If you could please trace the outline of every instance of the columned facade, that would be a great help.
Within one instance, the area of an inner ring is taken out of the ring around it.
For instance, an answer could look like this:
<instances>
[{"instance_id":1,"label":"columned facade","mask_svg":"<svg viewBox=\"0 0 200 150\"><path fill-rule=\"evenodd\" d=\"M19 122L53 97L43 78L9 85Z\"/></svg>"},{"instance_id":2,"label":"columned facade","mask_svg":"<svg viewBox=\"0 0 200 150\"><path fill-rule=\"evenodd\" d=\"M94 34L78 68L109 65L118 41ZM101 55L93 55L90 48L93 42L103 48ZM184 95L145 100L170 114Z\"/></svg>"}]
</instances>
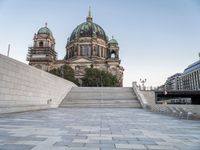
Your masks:
<instances>
[{"instance_id":1,"label":"columned facade","mask_svg":"<svg viewBox=\"0 0 200 150\"><path fill-rule=\"evenodd\" d=\"M168 86L172 83L172 79L173 79L173 83L179 84L176 86L179 88L170 88L170 90L199 90L200 92L200 60L190 65L185 69L183 73L179 74L175 74L174 76L169 77L165 84L166 87L170 87ZM177 81L179 82L174 82ZM168 88L167 89L168 91Z\"/></svg>"},{"instance_id":2,"label":"columned facade","mask_svg":"<svg viewBox=\"0 0 200 150\"><path fill-rule=\"evenodd\" d=\"M122 86L123 80L123 73L124 69L120 65L119 52L119 48L117 40L115 40L113 36L110 40L109 40L105 32L102 27L97 24L93 22L93 19L91 15L91 14L90 10L89 13L86 19L86 22L82 23L76 27L73 31L71 35L68 39L66 46L66 54L65 59L75 71L75 77L81 81L81 78L84 77L86 67L87 68L96 68L102 70L107 71L111 73L117 77L119 81L119 86Z\"/></svg>"},{"instance_id":3,"label":"columned facade","mask_svg":"<svg viewBox=\"0 0 200 150\"><path fill-rule=\"evenodd\" d=\"M191 71L192 72L187 72L187 69L185 72L182 76L182 84L183 82L182 89L185 90L200 90L200 66L199 69Z\"/></svg>"},{"instance_id":4,"label":"columned facade","mask_svg":"<svg viewBox=\"0 0 200 150\"><path fill-rule=\"evenodd\" d=\"M40 29L37 34L35 34L33 41L33 46L29 48L27 60L29 61L29 64L43 70L50 70L61 66L65 64L70 65L74 69L75 73L75 77L81 82L81 78L83 78L85 74L85 68L96 68L102 70L107 71L116 76L119 82L119 86L123 86L123 72L124 70L122 66L120 66L121 61L119 55L119 48L117 40L112 37L109 41L109 39L102 27L97 24L93 22L90 10L87 17L86 16L86 21L77 26L73 31L67 41L66 48L66 54L63 60L57 60L56 55L57 55L54 49L55 47L55 41L52 33L48 27L46 26Z\"/></svg>"}]
</instances>

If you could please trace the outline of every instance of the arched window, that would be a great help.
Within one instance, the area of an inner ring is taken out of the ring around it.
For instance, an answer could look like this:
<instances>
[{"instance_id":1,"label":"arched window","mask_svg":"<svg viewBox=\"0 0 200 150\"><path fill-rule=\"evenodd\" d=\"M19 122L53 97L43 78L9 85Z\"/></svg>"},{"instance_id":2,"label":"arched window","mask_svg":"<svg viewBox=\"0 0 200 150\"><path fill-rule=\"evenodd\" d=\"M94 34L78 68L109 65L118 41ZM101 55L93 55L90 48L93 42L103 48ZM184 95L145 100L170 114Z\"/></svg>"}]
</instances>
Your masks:
<instances>
[{"instance_id":1,"label":"arched window","mask_svg":"<svg viewBox=\"0 0 200 150\"><path fill-rule=\"evenodd\" d=\"M87 54L87 47L85 46L81 46L81 54L82 56L86 56Z\"/></svg>"},{"instance_id":2,"label":"arched window","mask_svg":"<svg viewBox=\"0 0 200 150\"><path fill-rule=\"evenodd\" d=\"M114 58L112 59L116 58L116 54L113 50L111 53L111 58Z\"/></svg>"},{"instance_id":3,"label":"arched window","mask_svg":"<svg viewBox=\"0 0 200 150\"><path fill-rule=\"evenodd\" d=\"M103 57L103 47L101 47L101 57Z\"/></svg>"},{"instance_id":4,"label":"arched window","mask_svg":"<svg viewBox=\"0 0 200 150\"><path fill-rule=\"evenodd\" d=\"M75 71L80 70L80 66L76 65L78 66L75 66Z\"/></svg>"},{"instance_id":5,"label":"arched window","mask_svg":"<svg viewBox=\"0 0 200 150\"><path fill-rule=\"evenodd\" d=\"M97 56L99 56L99 48L100 50L99 46L97 46L96 53Z\"/></svg>"},{"instance_id":6,"label":"arched window","mask_svg":"<svg viewBox=\"0 0 200 150\"><path fill-rule=\"evenodd\" d=\"M39 43L39 47L43 47L43 42L41 40Z\"/></svg>"},{"instance_id":7,"label":"arched window","mask_svg":"<svg viewBox=\"0 0 200 150\"><path fill-rule=\"evenodd\" d=\"M42 67L43 66L39 65L34 66L39 69L42 69Z\"/></svg>"},{"instance_id":8,"label":"arched window","mask_svg":"<svg viewBox=\"0 0 200 150\"><path fill-rule=\"evenodd\" d=\"M88 51L86 52L88 52L88 56L91 56L91 46L89 44L87 47Z\"/></svg>"}]
</instances>

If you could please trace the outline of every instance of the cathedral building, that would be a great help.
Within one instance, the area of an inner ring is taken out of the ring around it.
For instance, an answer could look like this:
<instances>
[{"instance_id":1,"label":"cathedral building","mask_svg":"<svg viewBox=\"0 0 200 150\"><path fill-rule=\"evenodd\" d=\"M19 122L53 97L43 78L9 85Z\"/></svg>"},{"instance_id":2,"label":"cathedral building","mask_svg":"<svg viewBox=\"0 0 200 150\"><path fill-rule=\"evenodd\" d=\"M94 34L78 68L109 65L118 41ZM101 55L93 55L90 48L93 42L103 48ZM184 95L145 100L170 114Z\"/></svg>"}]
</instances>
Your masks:
<instances>
[{"instance_id":1,"label":"cathedral building","mask_svg":"<svg viewBox=\"0 0 200 150\"><path fill-rule=\"evenodd\" d=\"M43 70L48 71L54 68L57 68L65 64L71 66L74 70L75 74L75 78L81 82L81 78L83 78L85 73L85 68L96 68L102 70L107 71L116 76L119 81L120 85L118 86L123 86L123 73L124 69L120 64L121 61L119 57L119 46L117 40L113 38L113 37L109 40L105 32L102 27L95 23L93 21L90 10L85 22L77 26L73 31L67 41L66 48L66 55L63 60L57 60L57 54L55 50L55 40L51 31L47 26L47 24L43 27L38 30L37 34L34 35L33 42L33 46L28 48L28 52L27 59L30 65Z\"/></svg>"}]
</instances>

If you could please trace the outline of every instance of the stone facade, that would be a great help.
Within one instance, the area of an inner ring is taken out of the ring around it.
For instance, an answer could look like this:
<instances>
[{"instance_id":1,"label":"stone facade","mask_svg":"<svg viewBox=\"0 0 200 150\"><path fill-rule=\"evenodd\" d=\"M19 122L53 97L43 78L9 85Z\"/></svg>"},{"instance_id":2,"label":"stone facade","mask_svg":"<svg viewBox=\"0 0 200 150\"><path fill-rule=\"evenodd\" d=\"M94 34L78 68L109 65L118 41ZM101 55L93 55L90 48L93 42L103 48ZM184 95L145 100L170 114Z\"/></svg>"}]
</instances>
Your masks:
<instances>
[{"instance_id":1,"label":"stone facade","mask_svg":"<svg viewBox=\"0 0 200 150\"><path fill-rule=\"evenodd\" d=\"M90 10L85 22L77 26L73 31L70 37L67 41L66 48L66 57L62 60L57 60L56 55L57 55L54 48L55 46L55 41L53 35L51 31L47 26L40 28L37 34L35 34L33 41L33 47L29 47L29 51L27 59L30 65L34 66L40 69L48 71L54 68L57 68L65 64L69 65L74 69L75 73L75 77L81 82L81 78L84 77L86 67L87 68L95 68L109 72L116 76L119 81L119 86L123 86L123 73L124 69L120 64L121 60L119 58L119 49L118 42L113 37L109 40L104 31L102 27L93 22L93 19Z\"/></svg>"}]
</instances>

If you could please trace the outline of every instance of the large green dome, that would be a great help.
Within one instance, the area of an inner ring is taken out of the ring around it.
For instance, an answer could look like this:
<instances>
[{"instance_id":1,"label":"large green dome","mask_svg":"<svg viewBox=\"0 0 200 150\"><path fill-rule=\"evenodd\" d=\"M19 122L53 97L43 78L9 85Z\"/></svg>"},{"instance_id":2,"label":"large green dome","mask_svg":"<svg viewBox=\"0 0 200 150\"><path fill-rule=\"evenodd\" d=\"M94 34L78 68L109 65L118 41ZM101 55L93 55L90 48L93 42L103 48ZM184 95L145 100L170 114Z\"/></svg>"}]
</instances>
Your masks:
<instances>
[{"instance_id":1,"label":"large green dome","mask_svg":"<svg viewBox=\"0 0 200 150\"><path fill-rule=\"evenodd\" d=\"M93 22L92 23L92 19L91 16L88 16L87 19L87 21L77 26L73 31L70 37L70 41L71 41L77 38L84 37L95 37L105 40L107 42L108 40L106 35L102 27Z\"/></svg>"},{"instance_id":2,"label":"large green dome","mask_svg":"<svg viewBox=\"0 0 200 150\"><path fill-rule=\"evenodd\" d=\"M47 26L47 23L46 26L41 28L38 30L38 34L46 34L52 36L53 36L52 32L51 31Z\"/></svg>"}]
</instances>

